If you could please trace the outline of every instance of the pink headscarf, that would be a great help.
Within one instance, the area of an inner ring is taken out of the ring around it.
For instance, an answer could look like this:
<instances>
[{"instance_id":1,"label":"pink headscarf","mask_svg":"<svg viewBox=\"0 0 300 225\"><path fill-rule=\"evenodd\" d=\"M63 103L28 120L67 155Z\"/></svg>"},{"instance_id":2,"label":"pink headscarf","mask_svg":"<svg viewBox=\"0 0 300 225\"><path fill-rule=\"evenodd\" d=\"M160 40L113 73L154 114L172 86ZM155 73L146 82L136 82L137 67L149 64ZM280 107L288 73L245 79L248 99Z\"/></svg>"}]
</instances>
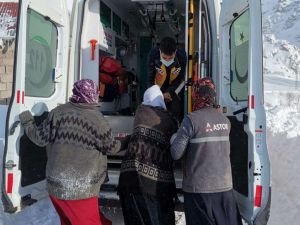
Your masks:
<instances>
[{"instance_id":1,"label":"pink headscarf","mask_svg":"<svg viewBox=\"0 0 300 225\"><path fill-rule=\"evenodd\" d=\"M99 99L99 94L97 86L93 80L89 79L82 79L75 82L72 90L73 94L71 98L70 99L71 102L76 103L88 103L92 104L94 103L98 103Z\"/></svg>"}]
</instances>

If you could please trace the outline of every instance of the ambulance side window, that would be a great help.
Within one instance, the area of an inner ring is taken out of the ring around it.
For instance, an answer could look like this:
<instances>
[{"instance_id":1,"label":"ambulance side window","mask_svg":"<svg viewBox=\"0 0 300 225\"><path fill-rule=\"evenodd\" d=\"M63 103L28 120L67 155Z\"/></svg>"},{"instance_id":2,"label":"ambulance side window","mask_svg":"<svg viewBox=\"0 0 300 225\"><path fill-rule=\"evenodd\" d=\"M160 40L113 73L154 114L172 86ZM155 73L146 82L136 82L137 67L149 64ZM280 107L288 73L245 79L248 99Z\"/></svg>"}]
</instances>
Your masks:
<instances>
[{"instance_id":1,"label":"ambulance side window","mask_svg":"<svg viewBox=\"0 0 300 225\"><path fill-rule=\"evenodd\" d=\"M236 101L247 101L248 95L248 67L249 63L248 59L249 49L249 11L246 11L235 20L232 24L230 30L230 55L231 53L230 59L231 63L230 64L230 74L231 72L230 81L230 87L231 97Z\"/></svg>"},{"instance_id":2,"label":"ambulance side window","mask_svg":"<svg viewBox=\"0 0 300 225\"><path fill-rule=\"evenodd\" d=\"M26 46L26 60L25 83L25 95L33 97L48 97L55 93L55 84L53 78L54 69L56 66L57 50L57 46L58 32L55 24L50 21L49 18L42 16L33 10L28 8L27 19Z\"/></svg>"}]
</instances>

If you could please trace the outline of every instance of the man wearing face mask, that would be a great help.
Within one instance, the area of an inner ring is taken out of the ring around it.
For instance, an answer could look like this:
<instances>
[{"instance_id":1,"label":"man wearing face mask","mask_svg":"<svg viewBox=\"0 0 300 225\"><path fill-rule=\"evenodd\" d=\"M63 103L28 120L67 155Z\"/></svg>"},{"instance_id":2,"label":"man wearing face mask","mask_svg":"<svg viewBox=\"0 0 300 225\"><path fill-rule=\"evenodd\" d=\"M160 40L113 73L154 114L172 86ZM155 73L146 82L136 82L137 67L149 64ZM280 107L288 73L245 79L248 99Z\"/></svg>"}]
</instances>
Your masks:
<instances>
[{"instance_id":1,"label":"man wearing face mask","mask_svg":"<svg viewBox=\"0 0 300 225\"><path fill-rule=\"evenodd\" d=\"M176 43L174 39L170 37L166 37L161 40L159 47L152 48L149 54L148 59L148 87L156 84L160 86L162 92L168 109L178 121L181 121L182 115L183 107L181 103L183 99L182 92L177 95L175 91L184 79L187 60L186 54L184 50L177 49Z\"/></svg>"}]
</instances>

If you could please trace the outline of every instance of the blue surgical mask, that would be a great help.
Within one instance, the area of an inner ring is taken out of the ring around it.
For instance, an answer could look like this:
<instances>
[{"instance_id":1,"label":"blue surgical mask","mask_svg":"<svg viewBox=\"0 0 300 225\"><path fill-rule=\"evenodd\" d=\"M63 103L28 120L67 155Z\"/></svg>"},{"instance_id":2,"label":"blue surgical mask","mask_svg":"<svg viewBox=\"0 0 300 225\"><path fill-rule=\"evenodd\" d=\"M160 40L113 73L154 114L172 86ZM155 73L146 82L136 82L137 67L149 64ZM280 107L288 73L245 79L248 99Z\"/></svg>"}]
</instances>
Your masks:
<instances>
[{"instance_id":1,"label":"blue surgical mask","mask_svg":"<svg viewBox=\"0 0 300 225\"><path fill-rule=\"evenodd\" d=\"M161 53L160 51L160 60L162 63L163 64L167 67L169 67L173 62L174 64L174 58L172 58L172 59L168 61L162 58Z\"/></svg>"},{"instance_id":2,"label":"blue surgical mask","mask_svg":"<svg viewBox=\"0 0 300 225\"><path fill-rule=\"evenodd\" d=\"M164 60L166 59L161 58L160 61L167 67L168 67L174 62L174 58L169 61Z\"/></svg>"}]
</instances>

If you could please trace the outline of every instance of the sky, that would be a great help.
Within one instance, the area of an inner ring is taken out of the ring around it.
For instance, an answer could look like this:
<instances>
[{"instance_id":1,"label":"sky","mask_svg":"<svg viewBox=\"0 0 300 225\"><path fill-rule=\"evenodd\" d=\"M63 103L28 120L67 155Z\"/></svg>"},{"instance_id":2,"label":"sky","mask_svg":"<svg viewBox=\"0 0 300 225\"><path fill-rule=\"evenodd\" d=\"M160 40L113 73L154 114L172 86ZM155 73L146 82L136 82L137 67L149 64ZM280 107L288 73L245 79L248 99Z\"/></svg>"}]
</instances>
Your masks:
<instances>
[{"instance_id":1,"label":"sky","mask_svg":"<svg viewBox=\"0 0 300 225\"><path fill-rule=\"evenodd\" d=\"M300 28L300 0L262 0L263 14L264 66L264 75L265 105L267 117L268 137L268 148L271 162L272 172L272 194L271 215L268 225L280 225L284 224L293 225L299 225L300 217L300 165L298 162L300 155L299 147L300 143L300 82L299 78L300 70ZM20 213L13 215L4 214L0 203L0 225L58 225L59 221L55 212L48 198L47 198L27 208ZM106 213L111 217L119 217L121 213L111 210ZM177 224L184 224L183 220L178 218L183 215L176 215L179 221ZM72 0L67 0L69 5Z\"/></svg>"}]
</instances>

